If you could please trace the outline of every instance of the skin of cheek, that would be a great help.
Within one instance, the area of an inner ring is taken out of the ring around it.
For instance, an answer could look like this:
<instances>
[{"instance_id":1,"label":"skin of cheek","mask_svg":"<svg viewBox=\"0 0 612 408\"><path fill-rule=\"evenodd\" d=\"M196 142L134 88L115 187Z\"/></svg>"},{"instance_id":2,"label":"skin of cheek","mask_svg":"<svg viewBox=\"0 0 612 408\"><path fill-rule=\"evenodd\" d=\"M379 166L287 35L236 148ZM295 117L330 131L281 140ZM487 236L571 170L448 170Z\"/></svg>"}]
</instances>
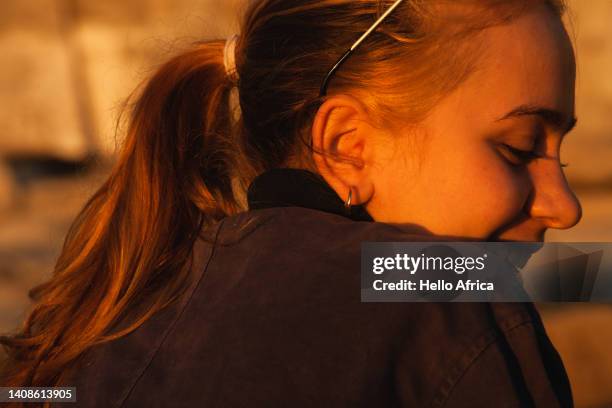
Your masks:
<instances>
[{"instance_id":1,"label":"skin of cheek","mask_svg":"<svg viewBox=\"0 0 612 408\"><path fill-rule=\"evenodd\" d=\"M384 166L377 166L376 187L376 196L367 208L376 220L391 223L417 225L435 234L470 238L485 239L497 229L516 218L522 209L528 194L526 173L510 167L485 140L471 135L464 135L459 132L440 134L428 133L429 140L417 147L406 141L408 137L401 137L393 146L394 151L386 153Z\"/></svg>"}]
</instances>

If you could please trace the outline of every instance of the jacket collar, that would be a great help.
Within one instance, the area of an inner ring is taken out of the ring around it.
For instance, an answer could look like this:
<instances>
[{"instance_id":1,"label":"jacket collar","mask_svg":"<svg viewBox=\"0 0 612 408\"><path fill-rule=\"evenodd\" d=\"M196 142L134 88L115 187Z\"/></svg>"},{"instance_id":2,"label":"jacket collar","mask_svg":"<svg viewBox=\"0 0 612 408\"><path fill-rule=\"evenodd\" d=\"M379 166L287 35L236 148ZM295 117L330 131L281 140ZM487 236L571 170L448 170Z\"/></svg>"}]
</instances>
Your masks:
<instances>
[{"instance_id":1,"label":"jacket collar","mask_svg":"<svg viewBox=\"0 0 612 408\"><path fill-rule=\"evenodd\" d=\"M358 221L374 221L363 206L352 206L350 212L345 209L344 202L320 175L301 169L281 168L266 171L254 179L247 192L249 210L277 207L286 207L297 206L337 214Z\"/></svg>"}]
</instances>

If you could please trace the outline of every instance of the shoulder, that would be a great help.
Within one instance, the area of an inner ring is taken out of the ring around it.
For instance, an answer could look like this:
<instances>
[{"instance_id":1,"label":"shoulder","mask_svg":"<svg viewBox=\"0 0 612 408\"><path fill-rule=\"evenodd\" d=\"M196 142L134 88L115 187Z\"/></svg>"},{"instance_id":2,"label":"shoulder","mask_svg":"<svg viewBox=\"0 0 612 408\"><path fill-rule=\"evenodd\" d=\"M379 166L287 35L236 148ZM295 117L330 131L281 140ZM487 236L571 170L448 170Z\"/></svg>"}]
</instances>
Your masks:
<instances>
[{"instance_id":1,"label":"shoulder","mask_svg":"<svg viewBox=\"0 0 612 408\"><path fill-rule=\"evenodd\" d=\"M206 238L213 248L211 259L207 267L206 281L200 291L214 285L213 293L221 293L221 287L230 287L233 282L261 286L254 292L261 294L269 291L272 297L285 295L277 289L282 285L295 296L300 291L307 296L334 296L339 299L355 301L360 300L360 268L362 243L374 241L424 241L437 240L434 236L417 233L415 228L401 227L375 222L358 222L338 215L300 207L277 207L268 209L245 212L222 220L218 229L210 228ZM313 286L317 288L316 294L312 292Z\"/></svg>"},{"instance_id":2,"label":"shoulder","mask_svg":"<svg viewBox=\"0 0 612 408\"><path fill-rule=\"evenodd\" d=\"M336 405L377 406L391 398L402 401L406 406L443 405L457 389L463 390L460 379L510 333L517 335L519 346L535 344L533 331L516 329L533 324L533 317L522 304L494 305L475 303L360 303L360 243L364 241L407 241L431 238L385 224L352 221L341 216L295 207L251 211L226 218L205 230L194 248L194 287L177 304L155 316L129 335L93 350L78 370L76 383L92 400L102 395L108 396L112 407L127 401L170 401L174 395L183 395L187 401L206 403L221 398L230 406L237 406L247 401L260 401L262 407L273 401L280 404L301 399L332 402ZM485 366L500 370L504 366L494 359Z\"/></svg>"},{"instance_id":3,"label":"shoulder","mask_svg":"<svg viewBox=\"0 0 612 408\"><path fill-rule=\"evenodd\" d=\"M202 308L229 302L253 309L282 307L287 314L294 313L290 318L298 318L304 311L304 305L325 305L328 309L321 308L310 312L319 319L313 321L313 329L317 329L316 323L331 319L329 314L343 315L354 325L366 324L361 328L394 337L389 342L396 343L402 339L416 346L420 353L424 350L444 354L444 350L474 348L474 339L479 336L490 340L499 333L532 321L533 315L524 303L507 304L432 302L404 303L361 303L361 243L370 241L393 242L443 240L434 236L421 234L415 228L402 228L377 222L356 222L341 216L298 207L286 207L246 212L223 220L201 282L194 295L194 302L202 298ZM206 314L196 312L194 316Z\"/></svg>"},{"instance_id":4,"label":"shoulder","mask_svg":"<svg viewBox=\"0 0 612 408\"><path fill-rule=\"evenodd\" d=\"M377 222L355 221L339 215L301 207L277 207L267 209L247 211L222 220L216 241L219 246L238 246L246 240L250 247L269 246L282 247L286 249L297 247L326 254L333 254L337 257L343 255L343 250L352 253L360 250L361 242L374 241L443 241L444 237L437 237L415 226L399 226ZM208 232L208 240L212 239L212 233Z\"/></svg>"},{"instance_id":5,"label":"shoulder","mask_svg":"<svg viewBox=\"0 0 612 408\"><path fill-rule=\"evenodd\" d=\"M374 222L356 222L341 216L303 208L289 207L249 212L225 220L226 225L220 229L217 259L211 262L205 298L225 293L226 298L239 299L251 310L274 314L266 305L283 308L285 318L295 322L309 315L307 330L311 333L325 333L340 339L359 338L363 352L374 346L380 359L389 358L394 367L396 387L405 397L408 405L422 404L423 400L412 400L413 396L429 394L432 403L442 405L469 389L473 392L488 383L512 393L518 382L537 384L531 377L549 378L550 366L556 366L557 376L565 377L561 361L549 341L533 305L522 303L361 303L360 283L361 243L369 241L441 241L445 238L424 234L412 227L400 227ZM541 381L532 392L550 396L559 388L567 390L567 384L547 386ZM498 379L487 379L482 376L487 370ZM481 383L468 382L475 376ZM495 394L483 393L494 400Z\"/></svg>"},{"instance_id":6,"label":"shoulder","mask_svg":"<svg viewBox=\"0 0 612 408\"><path fill-rule=\"evenodd\" d=\"M248 334L256 343L259 336L265 342L261 329L273 320L275 326L267 328L269 337L283 336L288 340L294 335L304 338L313 337L325 345L320 351L335 350L338 356L344 353L369 354L378 356L371 369L384 362L388 365L378 373L382 376L394 371L397 391L406 394L408 405L422 404L424 400L410 400L420 393L444 401L464 373L485 351L504 338L504 333L520 333L525 337L532 333L515 329L532 323L533 317L525 304L449 303L362 303L360 282L361 243L368 241L431 241L437 237L420 234L413 228L402 228L376 222L356 222L340 216L302 208L288 207L244 213L224 220L206 276L195 297L197 311L190 316L216 315L221 319L222 310L229 302L234 311L240 310L237 325L247 327L256 320L260 323L257 332ZM275 332L284 327L293 327L292 334ZM346 345L357 338L359 351ZM299 352L294 351L288 359L299 358Z\"/></svg>"}]
</instances>

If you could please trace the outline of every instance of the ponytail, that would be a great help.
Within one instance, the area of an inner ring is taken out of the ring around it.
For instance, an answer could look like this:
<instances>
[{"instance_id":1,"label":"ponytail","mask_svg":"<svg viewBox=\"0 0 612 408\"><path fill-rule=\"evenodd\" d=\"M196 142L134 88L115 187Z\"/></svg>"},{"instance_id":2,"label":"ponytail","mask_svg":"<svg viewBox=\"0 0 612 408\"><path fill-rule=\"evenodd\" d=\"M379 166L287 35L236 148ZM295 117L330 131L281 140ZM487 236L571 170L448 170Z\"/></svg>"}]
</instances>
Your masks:
<instances>
[{"instance_id":1,"label":"ponytail","mask_svg":"<svg viewBox=\"0 0 612 408\"><path fill-rule=\"evenodd\" d=\"M174 301L186 285L191 249L202 226L240 210L232 190L233 147L229 98L233 84L226 74L223 62L223 41L201 43L164 64L144 86L132 109L126 138L110 177L85 205L69 230L51 280L33 289L30 294L35 304L21 331L17 335L0 337L9 357L4 371L3 386L49 386L57 383L70 363L91 346L122 336L134 330L153 314ZM119 331L111 330L118 319L146 296L150 306L142 315L135 316L127 327Z\"/></svg>"}]
</instances>

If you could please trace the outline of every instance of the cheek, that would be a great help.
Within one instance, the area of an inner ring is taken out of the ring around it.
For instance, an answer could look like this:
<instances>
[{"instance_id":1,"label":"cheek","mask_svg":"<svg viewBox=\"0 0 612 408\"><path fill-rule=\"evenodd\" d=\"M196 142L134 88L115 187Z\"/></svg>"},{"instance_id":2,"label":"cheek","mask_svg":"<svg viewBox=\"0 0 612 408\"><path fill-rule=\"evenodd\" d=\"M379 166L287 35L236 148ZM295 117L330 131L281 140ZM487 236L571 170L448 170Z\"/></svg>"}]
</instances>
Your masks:
<instances>
[{"instance_id":1,"label":"cheek","mask_svg":"<svg viewBox=\"0 0 612 408\"><path fill-rule=\"evenodd\" d=\"M487 227L482 234L488 235L499 228L517 219L522 215L528 195L526 186L527 184L526 176L517 174L511 170L505 169L496 169L492 168L487 171L481 173L481 178L482 187L475 191L474 190L475 204L479 206L480 216L483 220L483 227Z\"/></svg>"},{"instance_id":2,"label":"cheek","mask_svg":"<svg viewBox=\"0 0 612 408\"><path fill-rule=\"evenodd\" d=\"M494 231L518 219L522 214L529 192L529 179L526 171L511 166L489 149L469 157L460 158L457 167L458 173L454 187L458 196L463 191L462 199L458 203L458 211L469 215L463 219L470 220L472 224L467 221L464 225L466 230L472 225L472 235L487 237ZM477 225L472 223L477 220Z\"/></svg>"},{"instance_id":3,"label":"cheek","mask_svg":"<svg viewBox=\"0 0 612 408\"><path fill-rule=\"evenodd\" d=\"M427 197L425 211L429 211L431 215L438 214L437 230L441 233L480 238L486 238L494 231L515 220L521 215L529 193L529 181L527 173L511 167L489 147L475 146L472 150L464 146L463 150L456 149L438 157L423 167L423 175L428 181L424 193Z\"/></svg>"},{"instance_id":4,"label":"cheek","mask_svg":"<svg viewBox=\"0 0 612 408\"><path fill-rule=\"evenodd\" d=\"M386 161L384 166L379 166L375 199L368 209L377 221L417 224L435 234L486 239L496 230L514 221L521 215L529 193L529 179L527 173L512 168L494 151L483 143L475 143L472 147L464 143L453 146L448 141L436 147L433 143L426 153L417 160L405 156L401 160L396 156Z\"/></svg>"}]
</instances>

